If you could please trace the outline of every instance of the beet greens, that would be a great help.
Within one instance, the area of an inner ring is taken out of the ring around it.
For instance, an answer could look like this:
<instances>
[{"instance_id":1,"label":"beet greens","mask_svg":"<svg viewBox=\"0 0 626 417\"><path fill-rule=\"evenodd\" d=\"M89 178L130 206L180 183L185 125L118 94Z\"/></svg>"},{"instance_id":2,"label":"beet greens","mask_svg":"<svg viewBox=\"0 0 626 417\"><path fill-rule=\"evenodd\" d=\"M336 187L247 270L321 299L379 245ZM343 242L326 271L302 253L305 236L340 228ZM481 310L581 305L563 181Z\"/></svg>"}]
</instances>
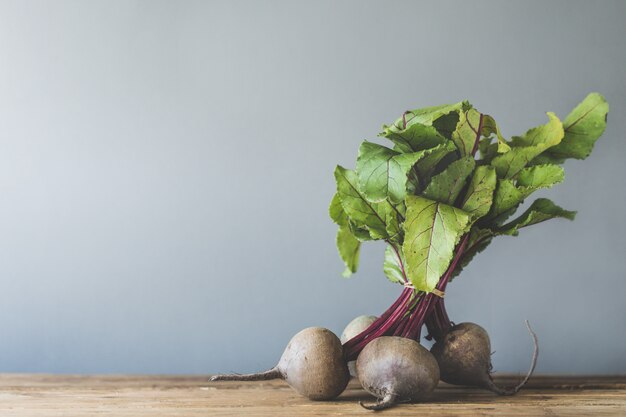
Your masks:
<instances>
[{"instance_id":1,"label":"beet greens","mask_svg":"<svg viewBox=\"0 0 626 417\"><path fill-rule=\"evenodd\" d=\"M419 341L423 325L427 324L430 335L440 341L452 327L446 312L442 297L447 285L477 254L485 249L497 235L518 235L520 229L553 218L574 219L575 212L565 210L544 198L536 199L519 217L509 220L524 200L537 190L551 187L564 179L564 171L561 165L566 159L584 159L589 155L595 142L605 129L608 104L601 95L592 92L562 121L553 113L547 113L549 122L506 140L492 116L480 112L466 101L405 112L394 124L384 126L380 136L392 142L392 148L366 141L360 145L355 171L338 166L335 171L337 191L330 205L330 216L339 227L337 238L338 251L346 266L345 277L357 271L360 246L363 241L382 240L387 243L383 268L387 279L404 286L399 298L365 330L343 344L347 360L355 360L367 343L380 336L402 336Z\"/></svg>"}]
</instances>

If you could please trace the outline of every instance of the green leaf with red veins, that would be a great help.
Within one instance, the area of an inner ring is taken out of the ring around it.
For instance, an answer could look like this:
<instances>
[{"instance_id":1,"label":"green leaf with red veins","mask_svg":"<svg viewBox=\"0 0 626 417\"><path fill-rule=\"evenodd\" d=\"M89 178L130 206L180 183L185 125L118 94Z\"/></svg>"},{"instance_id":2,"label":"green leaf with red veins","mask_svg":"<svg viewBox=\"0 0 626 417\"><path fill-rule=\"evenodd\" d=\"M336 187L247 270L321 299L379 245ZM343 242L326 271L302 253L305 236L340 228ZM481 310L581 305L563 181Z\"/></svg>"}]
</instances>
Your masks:
<instances>
[{"instance_id":1,"label":"green leaf with red veins","mask_svg":"<svg viewBox=\"0 0 626 417\"><path fill-rule=\"evenodd\" d=\"M563 140L557 145L547 152L554 157L559 158L568 158L585 159L591 152L596 141L602 134L606 127L607 116L609 109L608 104L603 96L597 93L590 93L582 102L576 106L563 122L564 132Z\"/></svg>"},{"instance_id":2,"label":"green leaf with red veins","mask_svg":"<svg viewBox=\"0 0 626 417\"><path fill-rule=\"evenodd\" d=\"M429 292L433 290L448 267L454 255L454 249L461 237L467 230L470 224L470 215L462 210L442 203L417 196L408 196L406 200L407 210L404 226L405 237L402 249L406 260L405 269L409 279L417 290Z\"/></svg>"},{"instance_id":3,"label":"green leaf with red veins","mask_svg":"<svg viewBox=\"0 0 626 417\"><path fill-rule=\"evenodd\" d=\"M472 108L464 112L461 112L459 121L455 130L452 134L452 139L460 153L461 157L471 156L477 139L480 137L479 133L481 113Z\"/></svg>"}]
</instances>

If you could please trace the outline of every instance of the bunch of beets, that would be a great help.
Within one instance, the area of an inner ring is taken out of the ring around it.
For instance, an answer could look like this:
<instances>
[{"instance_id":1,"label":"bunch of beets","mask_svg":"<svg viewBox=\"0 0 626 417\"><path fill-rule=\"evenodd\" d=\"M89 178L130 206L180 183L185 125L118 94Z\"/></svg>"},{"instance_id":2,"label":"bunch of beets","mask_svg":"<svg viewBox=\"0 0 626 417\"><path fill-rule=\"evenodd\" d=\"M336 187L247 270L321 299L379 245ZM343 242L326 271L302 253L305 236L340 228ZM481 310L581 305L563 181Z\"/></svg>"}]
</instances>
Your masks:
<instances>
[{"instance_id":1,"label":"bunch of beets","mask_svg":"<svg viewBox=\"0 0 626 417\"><path fill-rule=\"evenodd\" d=\"M336 166L335 175L337 189L329 208L330 217L339 227L336 240L339 253L346 266L344 276L349 276L357 270L361 242L380 239L386 242L383 270L389 280L404 287L398 299L379 317L359 316L344 331L341 340L329 330L317 327L304 329L292 338L277 365L268 371L245 375L216 375L211 380L261 380L281 378L301 394L313 400L329 400L341 394L353 373L364 388L379 400L363 407L379 411L396 403L423 400L431 394L440 379L447 383L485 388L501 395L513 395L527 382L535 367L538 349L536 337L528 325L535 347L531 365L525 379L516 387L504 388L495 385L491 376L491 347L487 332L475 323L452 324L443 303L447 284L498 235L516 236L521 228L559 217L573 220L575 212L565 210L544 198L537 199L522 213L511 219L518 208L532 192L560 183L564 177L562 165L565 159L585 159L605 129L608 105L601 95L592 92L562 121L553 113L547 113L549 122L506 140L492 117L475 109L467 101L404 112L392 125L385 125L379 136L391 141L392 148L366 141L360 145L355 171ZM428 332L427 339L436 339L430 351L419 343L424 324Z\"/></svg>"}]
</instances>

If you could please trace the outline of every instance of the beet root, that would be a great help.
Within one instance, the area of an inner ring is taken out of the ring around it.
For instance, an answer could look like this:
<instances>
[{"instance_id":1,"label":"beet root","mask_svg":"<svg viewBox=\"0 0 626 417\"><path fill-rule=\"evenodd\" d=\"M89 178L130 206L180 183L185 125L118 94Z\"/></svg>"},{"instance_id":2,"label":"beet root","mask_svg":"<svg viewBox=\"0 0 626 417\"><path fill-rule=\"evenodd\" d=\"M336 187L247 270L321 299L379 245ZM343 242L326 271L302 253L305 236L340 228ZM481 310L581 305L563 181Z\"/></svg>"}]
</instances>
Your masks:
<instances>
[{"instance_id":1,"label":"beet root","mask_svg":"<svg viewBox=\"0 0 626 417\"><path fill-rule=\"evenodd\" d=\"M357 317L350 321L343 331L340 338L341 344L345 343L356 336L361 333L369 327L377 318L376 316L361 315Z\"/></svg>"},{"instance_id":2,"label":"beet root","mask_svg":"<svg viewBox=\"0 0 626 417\"><path fill-rule=\"evenodd\" d=\"M441 374L441 380L449 384L479 387L487 389L499 395L514 395L526 384L535 369L538 353L538 347L537 336L532 330L527 320L526 322L527 328L533 340L534 350L530 368L526 376L517 386L510 388L503 388L496 385L493 380L491 373L492 368L491 357L491 346L489 337L485 329L476 324L467 322L455 325L439 340L432 346L431 352L438 362Z\"/></svg>"},{"instance_id":3,"label":"beet root","mask_svg":"<svg viewBox=\"0 0 626 417\"><path fill-rule=\"evenodd\" d=\"M408 402L426 399L431 395L439 380L440 374L437 362L433 356L428 350L412 339L394 336L383 336L375 339L366 345L357 358L356 367L359 380L364 389L379 399L378 403L367 405L360 403L364 408L371 410L381 410L390 407L399 402Z\"/></svg>"},{"instance_id":4,"label":"beet root","mask_svg":"<svg viewBox=\"0 0 626 417\"><path fill-rule=\"evenodd\" d=\"M350 378L349 372L344 357L343 348L338 337L328 329L317 327L303 329L290 340L277 365L269 370L253 374L244 374L216 375L211 377L210 381L252 381L276 379L283 379L300 394L312 400L328 400L336 397L342 393Z\"/></svg>"},{"instance_id":5,"label":"beet root","mask_svg":"<svg viewBox=\"0 0 626 417\"><path fill-rule=\"evenodd\" d=\"M362 315L353 319L345 328L341 335L340 340L342 344L344 344L370 327L370 325L376 321L377 317L373 316ZM347 363L351 376L357 376L355 362L357 361L351 361Z\"/></svg>"}]
</instances>

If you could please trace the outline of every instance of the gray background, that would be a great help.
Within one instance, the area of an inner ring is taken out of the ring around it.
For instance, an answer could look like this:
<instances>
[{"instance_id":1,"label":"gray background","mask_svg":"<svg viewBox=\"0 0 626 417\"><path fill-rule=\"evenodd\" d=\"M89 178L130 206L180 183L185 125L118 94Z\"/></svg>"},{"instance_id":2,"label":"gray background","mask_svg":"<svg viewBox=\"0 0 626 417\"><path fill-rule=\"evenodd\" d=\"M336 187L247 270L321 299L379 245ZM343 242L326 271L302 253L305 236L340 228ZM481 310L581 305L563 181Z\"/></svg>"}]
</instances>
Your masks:
<instances>
[{"instance_id":1,"label":"gray background","mask_svg":"<svg viewBox=\"0 0 626 417\"><path fill-rule=\"evenodd\" d=\"M333 169L336 163L352 167L360 141L374 138L382 123L392 121L406 109L470 99L477 108L495 116L507 138L546 121L545 110L563 116L590 91L603 92L612 106L608 128L589 161L566 163L567 182L541 194L580 213L574 224L559 219L524 231L519 238L500 238L449 287L447 303L453 320L479 322L491 332L496 371L521 371L527 367L532 348L522 320L529 318L541 340L540 373L626 373L626 237L624 180L626 88L626 1L440 2L372 2L360 1L259 2L3 1L0 10L0 372L56 372L201 373L256 370L273 365L292 333L316 324L339 332L354 315L382 313L400 291L381 273L383 245L364 246L360 272L349 281L340 277L342 266L334 247L335 227L327 217L327 205L334 191Z\"/></svg>"}]
</instances>

